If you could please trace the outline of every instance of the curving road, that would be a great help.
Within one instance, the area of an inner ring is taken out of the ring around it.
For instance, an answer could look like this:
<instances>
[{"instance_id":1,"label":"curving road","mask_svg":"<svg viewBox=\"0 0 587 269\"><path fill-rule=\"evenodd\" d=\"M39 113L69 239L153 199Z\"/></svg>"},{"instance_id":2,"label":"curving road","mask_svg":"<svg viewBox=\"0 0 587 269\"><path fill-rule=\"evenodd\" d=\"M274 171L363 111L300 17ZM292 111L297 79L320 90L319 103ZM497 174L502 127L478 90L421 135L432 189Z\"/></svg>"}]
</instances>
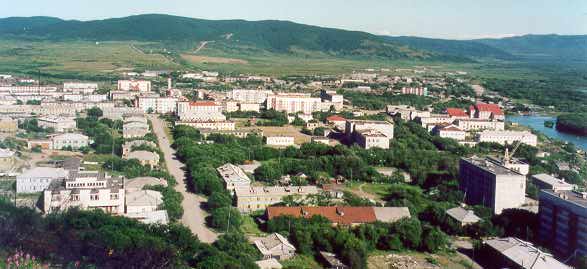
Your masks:
<instances>
[{"instance_id":1,"label":"curving road","mask_svg":"<svg viewBox=\"0 0 587 269\"><path fill-rule=\"evenodd\" d=\"M168 138L164 130L164 126L165 122L156 115L148 115L149 118L152 124L154 134L157 136L159 147L163 152L168 171L174 176L178 183L174 189L183 195L183 200L182 205L184 212L181 222L191 230L193 234L197 235L200 241L208 243L214 242L217 238L217 234L207 228L205 222L206 212L201 208L201 204L206 201L206 199L191 192L187 189L185 172L183 169L185 165L175 158L175 150L171 146Z\"/></svg>"}]
</instances>

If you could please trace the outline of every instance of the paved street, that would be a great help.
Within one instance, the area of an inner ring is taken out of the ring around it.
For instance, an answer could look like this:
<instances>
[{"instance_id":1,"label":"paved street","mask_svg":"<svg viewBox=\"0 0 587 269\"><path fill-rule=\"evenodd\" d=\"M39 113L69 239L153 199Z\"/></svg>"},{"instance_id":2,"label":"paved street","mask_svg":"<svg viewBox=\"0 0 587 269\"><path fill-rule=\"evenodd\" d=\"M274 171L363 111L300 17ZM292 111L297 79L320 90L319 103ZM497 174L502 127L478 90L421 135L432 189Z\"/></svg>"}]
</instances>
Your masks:
<instances>
[{"instance_id":1,"label":"paved street","mask_svg":"<svg viewBox=\"0 0 587 269\"><path fill-rule=\"evenodd\" d=\"M179 192L183 195L183 200L182 205L184 212L181 222L188 227L193 233L197 235L200 240L204 242L210 243L215 241L217 237L215 233L206 227L205 222L206 212L201 209L201 203L205 202L206 199L187 190L185 173L183 169L184 164L179 161L175 158L175 150L171 146L163 127L166 123L156 115L149 115L149 119L151 120L153 127L153 131L158 139L159 148L163 151L166 164L170 174L174 176L178 183L175 188Z\"/></svg>"}]
</instances>

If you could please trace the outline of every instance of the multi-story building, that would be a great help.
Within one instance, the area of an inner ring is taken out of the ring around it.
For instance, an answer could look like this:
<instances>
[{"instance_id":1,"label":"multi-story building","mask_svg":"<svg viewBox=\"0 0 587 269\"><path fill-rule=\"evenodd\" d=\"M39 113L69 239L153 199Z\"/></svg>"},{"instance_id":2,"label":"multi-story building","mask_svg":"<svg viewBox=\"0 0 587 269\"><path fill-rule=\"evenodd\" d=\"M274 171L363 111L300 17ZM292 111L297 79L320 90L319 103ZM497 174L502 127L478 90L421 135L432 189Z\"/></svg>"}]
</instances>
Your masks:
<instances>
[{"instance_id":1,"label":"multi-story building","mask_svg":"<svg viewBox=\"0 0 587 269\"><path fill-rule=\"evenodd\" d=\"M110 98L113 100L132 100L136 98L136 97L140 95L140 92L138 91L110 91Z\"/></svg>"},{"instance_id":2,"label":"multi-story building","mask_svg":"<svg viewBox=\"0 0 587 269\"><path fill-rule=\"evenodd\" d=\"M259 112L260 110L260 104L256 103L239 103L238 105L238 109L241 111L250 111Z\"/></svg>"},{"instance_id":3,"label":"multi-story building","mask_svg":"<svg viewBox=\"0 0 587 269\"><path fill-rule=\"evenodd\" d=\"M98 90L98 84L96 83L73 82L65 82L63 85L63 91L66 92L73 93L90 94Z\"/></svg>"},{"instance_id":4,"label":"multi-story building","mask_svg":"<svg viewBox=\"0 0 587 269\"><path fill-rule=\"evenodd\" d=\"M235 122L231 121L178 121L174 124L179 125L184 125L193 127L200 130L203 129L222 131L234 131L236 128Z\"/></svg>"},{"instance_id":5,"label":"multi-story building","mask_svg":"<svg viewBox=\"0 0 587 269\"><path fill-rule=\"evenodd\" d=\"M477 142L491 142L498 143L502 145L507 144L512 144L517 141L531 146L537 146L537 136L527 131L498 131L486 130L477 134Z\"/></svg>"},{"instance_id":6,"label":"multi-story building","mask_svg":"<svg viewBox=\"0 0 587 269\"><path fill-rule=\"evenodd\" d=\"M51 139L52 145L52 149L60 150L66 148L79 149L83 147L88 147L90 143L89 137L82 134L74 133L66 133L54 136Z\"/></svg>"},{"instance_id":7,"label":"multi-story building","mask_svg":"<svg viewBox=\"0 0 587 269\"><path fill-rule=\"evenodd\" d=\"M391 116L396 117L394 116L399 116L402 120L406 121L411 120L410 116L412 112L416 112L417 110L416 108L411 106L405 105L387 105L386 108L386 113ZM426 111L428 112L427 116L429 116L430 112Z\"/></svg>"},{"instance_id":8,"label":"multi-story building","mask_svg":"<svg viewBox=\"0 0 587 269\"><path fill-rule=\"evenodd\" d=\"M18 129L18 124L17 120L13 119L9 117L0 117L0 133L15 133Z\"/></svg>"},{"instance_id":9,"label":"multi-story building","mask_svg":"<svg viewBox=\"0 0 587 269\"><path fill-rule=\"evenodd\" d=\"M177 102L177 114L180 116L186 113L204 114L213 113L221 113L223 109L222 105L220 105L212 101L198 101L194 102Z\"/></svg>"},{"instance_id":10,"label":"multi-story building","mask_svg":"<svg viewBox=\"0 0 587 269\"><path fill-rule=\"evenodd\" d=\"M356 131L353 137L355 142L360 146L365 149L375 148L375 147L384 149L388 149L390 144L390 139L385 135L379 131L374 129L365 129Z\"/></svg>"},{"instance_id":11,"label":"multi-story building","mask_svg":"<svg viewBox=\"0 0 587 269\"><path fill-rule=\"evenodd\" d=\"M148 97L139 96L137 99L137 106L145 112L145 113L149 112L165 114L166 113L175 113L177 106L177 99L170 97Z\"/></svg>"},{"instance_id":12,"label":"multi-story building","mask_svg":"<svg viewBox=\"0 0 587 269\"><path fill-rule=\"evenodd\" d=\"M441 124L451 124L455 121L454 120L450 115L444 114L430 114L430 116L428 117L418 117L414 119L419 122L420 122L423 127L428 127L435 126Z\"/></svg>"},{"instance_id":13,"label":"multi-story building","mask_svg":"<svg viewBox=\"0 0 587 269\"><path fill-rule=\"evenodd\" d=\"M118 83L118 90L121 91L145 92L150 92L151 90L151 83L150 81L140 80L119 80Z\"/></svg>"},{"instance_id":14,"label":"multi-story building","mask_svg":"<svg viewBox=\"0 0 587 269\"><path fill-rule=\"evenodd\" d=\"M250 187L251 180L240 167L237 166L230 163L224 165L217 168L218 172L223 179L225 184L225 188L232 193L235 188Z\"/></svg>"},{"instance_id":15,"label":"multi-story building","mask_svg":"<svg viewBox=\"0 0 587 269\"><path fill-rule=\"evenodd\" d=\"M525 201L526 177L522 174L506 167L500 162L496 160L488 158L462 158L460 161L459 180L460 189L465 193L465 201L469 204L477 205L478 204L491 208L495 214L500 214L504 209L520 207Z\"/></svg>"},{"instance_id":16,"label":"multi-story building","mask_svg":"<svg viewBox=\"0 0 587 269\"><path fill-rule=\"evenodd\" d=\"M505 123L502 121L496 120L474 119L458 119L453 123L458 127L466 131L489 130L503 131L505 128Z\"/></svg>"},{"instance_id":17,"label":"multi-story building","mask_svg":"<svg viewBox=\"0 0 587 269\"><path fill-rule=\"evenodd\" d=\"M233 89L232 91L228 92L227 97L240 103L250 103L259 104L263 103L267 100L267 96L273 94L273 92L269 90L260 90L240 89Z\"/></svg>"},{"instance_id":18,"label":"multi-story building","mask_svg":"<svg viewBox=\"0 0 587 269\"><path fill-rule=\"evenodd\" d=\"M28 170L24 172L16 177L16 193L30 193L41 192L45 190L54 180L63 179L67 178L70 172L62 168L44 167L37 167Z\"/></svg>"},{"instance_id":19,"label":"multi-story building","mask_svg":"<svg viewBox=\"0 0 587 269\"><path fill-rule=\"evenodd\" d=\"M128 159L135 159L139 161L141 165L145 166L149 166L153 168L158 166L159 165L160 157L158 154L150 151L142 150L138 150L136 151L132 151L123 158Z\"/></svg>"},{"instance_id":20,"label":"multi-story building","mask_svg":"<svg viewBox=\"0 0 587 269\"><path fill-rule=\"evenodd\" d=\"M348 121L344 118L340 116L336 115L333 115L326 118L326 122L331 125L340 130L344 130L345 129L346 121Z\"/></svg>"},{"instance_id":21,"label":"multi-story building","mask_svg":"<svg viewBox=\"0 0 587 269\"><path fill-rule=\"evenodd\" d=\"M74 117L69 117L49 116L45 116L47 117L42 117L38 118L38 125L39 127L48 128L52 128L54 131L59 132L64 132L73 131L77 128L76 122Z\"/></svg>"},{"instance_id":22,"label":"multi-story building","mask_svg":"<svg viewBox=\"0 0 587 269\"><path fill-rule=\"evenodd\" d=\"M402 87L401 92L401 94L408 95L428 96L428 89L425 87Z\"/></svg>"},{"instance_id":23,"label":"multi-story building","mask_svg":"<svg viewBox=\"0 0 587 269\"><path fill-rule=\"evenodd\" d=\"M466 132L463 130L454 125L438 125L433 129L432 133L439 136L440 137L445 138L449 138L454 139L458 141L464 141L466 138Z\"/></svg>"},{"instance_id":24,"label":"multi-story building","mask_svg":"<svg viewBox=\"0 0 587 269\"><path fill-rule=\"evenodd\" d=\"M539 202L539 218L540 222L539 237L546 245L551 247L555 253L560 255L565 258L575 254L578 256L583 256L587 255L587 192L563 190L557 192L545 189L540 191Z\"/></svg>"},{"instance_id":25,"label":"multi-story building","mask_svg":"<svg viewBox=\"0 0 587 269\"><path fill-rule=\"evenodd\" d=\"M293 136L277 135L266 135L265 137L265 141L267 145L272 146L284 147L291 146L295 144L295 140Z\"/></svg>"},{"instance_id":26,"label":"multi-story building","mask_svg":"<svg viewBox=\"0 0 587 269\"><path fill-rule=\"evenodd\" d=\"M488 120L504 120L505 116L503 112L500 107L496 104L478 103L469 107L469 113L471 118L483 119Z\"/></svg>"},{"instance_id":27,"label":"multi-story building","mask_svg":"<svg viewBox=\"0 0 587 269\"><path fill-rule=\"evenodd\" d=\"M226 117L223 113L217 112L205 112L190 111L182 113L179 115L179 120L182 121L190 122L195 121L215 121L219 122L226 121Z\"/></svg>"},{"instance_id":28,"label":"multi-story building","mask_svg":"<svg viewBox=\"0 0 587 269\"><path fill-rule=\"evenodd\" d=\"M446 110L446 114L447 114L452 118L456 120L457 119L467 119L470 117L463 109L457 108L447 108Z\"/></svg>"},{"instance_id":29,"label":"multi-story building","mask_svg":"<svg viewBox=\"0 0 587 269\"><path fill-rule=\"evenodd\" d=\"M62 98L63 98L64 101L81 102L103 102L107 101L108 97L106 94L84 94L70 93L68 94L63 94Z\"/></svg>"},{"instance_id":30,"label":"multi-story building","mask_svg":"<svg viewBox=\"0 0 587 269\"><path fill-rule=\"evenodd\" d=\"M275 186L271 187L252 187L236 188L235 191L237 207L241 212L251 212L259 210L263 210L267 207L281 202L284 197L288 196L292 196L295 198L302 199L311 194L319 194L319 189L315 186L296 186L286 187Z\"/></svg>"},{"instance_id":31,"label":"multi-story building","mask_svg":"<svg viewBox=\"0 0 587 269\"><path fill-rule=\"evenodd\" d=\"M531 176L532 182L535 185L540 189L554 190L554 192L565 191L570 191L574 189L575 185L567 183L563 180L547 174L537 174Z\"/></svg>"},{"instance_id":32,"label":"multi-story building","mask_svg":"<svg viewBox=\"0 0 587 269\"><path fill-rule=\"evenodd\" d=\"M339 94L335 91L331 90L322 90L320 95L323 101L326 101L331 103L337 111L342 109L343 107L344 99L343 95Z\"/></svg>"},{"instance_id":33,"label":"multi-story building","mask_svg":"<svg viewBox=\"0 0 587 269\"><path fill-rule=\"evenodd\" d=\"M321 99L319 98L313 97L309 94L299 93L278 93L276 94L268 95L266 102L266 108L289 113L293 113L302 112L305 114L310 114L313 112L320 111L322 110Z\"/></svg>"},{"instance_id":34,"label":"multi-story building","mask_svg":"<svg viewBox=\"0 0 587 269\"><path fill-rule=\"evenodd\" d=\"M506 238L494 238L485 240L479 254L477 254L487 261L491 261L491 268L533 269L543 268L554 269L572 269L572 267L568 266L554 258L551 254L544 252L533 244L514 237L508 237Z\"/></svg>"},{"instance_id":35,"label":"multi-story building","mask_svg":"<svg viewBox=\"0 0 587 269\"><path fill-rule=\"evenodd\" d=\"M125 200L124 179L119 177L113 177L103 172L91 171L70 170L69 175L66 179L53 181L43 193L43 209L45 213L60 211L75 207L82 209L101 209L108 213L115 214L124 214L125 206Z\"/></svg>"}]
</instances>

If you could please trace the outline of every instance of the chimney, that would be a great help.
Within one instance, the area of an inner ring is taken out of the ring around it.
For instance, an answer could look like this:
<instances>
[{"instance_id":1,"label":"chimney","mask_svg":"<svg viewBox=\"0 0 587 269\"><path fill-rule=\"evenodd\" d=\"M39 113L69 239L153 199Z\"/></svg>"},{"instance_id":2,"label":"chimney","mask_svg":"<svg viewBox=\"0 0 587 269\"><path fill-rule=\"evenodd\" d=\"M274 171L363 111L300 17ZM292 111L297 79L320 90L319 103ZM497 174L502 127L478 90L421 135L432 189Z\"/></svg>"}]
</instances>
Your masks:
<instances>
[{"instance_id":1,"label":"chimney","mask_svg":"<svg viewBox=\"0 0 587 269\"><path fill-rule=\"evenodd\" d=\"M171 90L172 86L172 82L171 75L168 79L168 90Z\"/></svg>"}]
</instances>

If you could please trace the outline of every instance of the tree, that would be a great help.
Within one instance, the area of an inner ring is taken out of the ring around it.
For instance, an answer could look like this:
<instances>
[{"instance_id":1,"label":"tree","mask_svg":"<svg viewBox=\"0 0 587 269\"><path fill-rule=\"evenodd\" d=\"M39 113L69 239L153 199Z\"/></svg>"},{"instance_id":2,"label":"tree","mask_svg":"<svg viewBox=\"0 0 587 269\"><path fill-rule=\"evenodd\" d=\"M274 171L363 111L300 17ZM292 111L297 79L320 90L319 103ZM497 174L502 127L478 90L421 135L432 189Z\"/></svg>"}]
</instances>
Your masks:
<instances>
[{"instance_id":1,"label":"tree","mask_svg":"<svg viewBox=\"0 0 587 269\"><path fill-rule=\"evenodd\" d=\"M207 208L210 210L214 210L219 208L231 206L232 204L232 199L230 194L224 191L220 191L222 192L215 192L211 194L208 198L207 203Z\"/></svg>"},{"instance_id":2,"label":"tree","mask_svg":"<svg viewBox=\"0 0 587 269\"><path fill-rule=\"evenodd\" d=\"M424 233L424 237L422 241L422 246L427 252L435 253L445 248L449 241L447 235L442 232L439 228L435 226L433 227L427 226Z\"/></svg>"},{"instance_id":3,"label":"tree","mask_svg":"<svg viewBox=\"0 0 587 269\"><path fill-rule=\"evenodd\" d=\"M242 218L238 209L228 206L230 207L224 207L213 210L211 214L209 223L211 227L215 228L222 231L238 231L240 226L242 222Z\"/></svg>"},{"instance_id":4,"label":"tree","mask_svg":"<svg viewBox=\"0 0 587 269\"><path fill-rule=\"evenodd\" d=\"M97 119L103 116L103 112L100 108L96 107L94 107L87 110L87 116L90 117Z\"/></svg>"},{"instance_id":5,"label":"tree","mask_svg":"<svg viewBox=\"0 0 587 269\"><path fill-rule=\"evenodd\" d=\"M421 224L419 220L415 218L404 218L395 223L393 227L394 232L398 234L401 240L403 245L411 249L418 249L421 243L422 239L422 229Z\"/></svg>"}]
</instances>

